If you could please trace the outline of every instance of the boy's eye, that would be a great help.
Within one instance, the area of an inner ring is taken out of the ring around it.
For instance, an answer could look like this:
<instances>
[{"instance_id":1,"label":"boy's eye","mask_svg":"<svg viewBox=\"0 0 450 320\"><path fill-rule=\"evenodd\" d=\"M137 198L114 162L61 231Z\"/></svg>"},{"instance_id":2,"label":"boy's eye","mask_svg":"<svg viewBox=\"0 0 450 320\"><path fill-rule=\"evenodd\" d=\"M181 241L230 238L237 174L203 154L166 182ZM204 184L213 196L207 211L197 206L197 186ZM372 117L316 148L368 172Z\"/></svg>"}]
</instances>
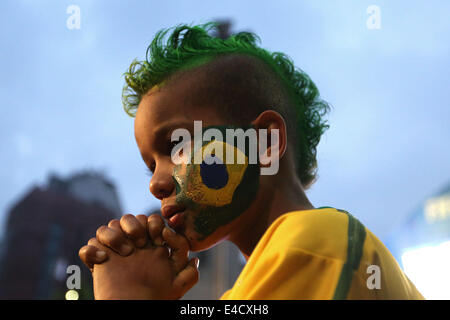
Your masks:
<instances>
[{"instance_id":1,"label":"boy's eye","mask_svg":"<svg viewBox=\"0 0 450 320\"><path fill-rule=\"evenodd\" d=\"M180 147L180 145L179 145L182 140L181 141L181 137L180 139L172 141L168 141L169 153L171 153L177 146ZM180 152L179 150L178 152Z\"/></svg>"},{"instance_id":2,"label":"boy's eye","mask_svg":"<svg viewBox=\"0 0 450 320\"><path fill-rule=\"evenodd\" d=\"M170 141L169 145L170 149L171 152L176 146L177 146L180 141L178 140L174 141Z\"/></svg>"}]
</instances>

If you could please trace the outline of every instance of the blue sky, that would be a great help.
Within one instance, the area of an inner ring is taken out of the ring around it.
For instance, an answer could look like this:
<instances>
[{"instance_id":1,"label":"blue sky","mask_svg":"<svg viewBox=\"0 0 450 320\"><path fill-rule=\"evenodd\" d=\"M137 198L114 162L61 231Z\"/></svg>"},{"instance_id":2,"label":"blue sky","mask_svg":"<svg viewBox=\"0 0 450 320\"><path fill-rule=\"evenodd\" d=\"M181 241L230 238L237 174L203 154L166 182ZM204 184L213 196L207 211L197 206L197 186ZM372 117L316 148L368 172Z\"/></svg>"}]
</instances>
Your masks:
<instances>
[{"instance_id":1,"label":"blue sky","mask_svg":"<svg viewBox=\"0 0 450 320\"><path fill-rule=\"evenodd\" d=\"M350 211L382 239L427 197L438 191L450 181L450 89L449 73L450 33L450 2L446 1L318 1L179 1L148 1L74 0L70 1L4 0L0 2L0 109L0 228L4 225L5 212L34 184L43 185L50 170L64 176L83 169L101 170L117 185L125 213L139 214L159 205L148 191L149 180L134 139L133 120L124 113L121 103L122 74L134 58L142 59L148 45L157 31L181 23L201 23L226 17L233 21L233 31L250 30L260 36L262 46L272 51L282 51L291 57L297 66L309 74L320 90L322 97L333 106L328 118L331 127L324 136L318 148L319 180L307 193L315 206L333 206ZM81 29L69 30L66 25L68 6L74 4L80 7ZM368 29L366 22L370 15L366 11L371 4L380 8L381 29Z\"/></svg>"}]
</instances>

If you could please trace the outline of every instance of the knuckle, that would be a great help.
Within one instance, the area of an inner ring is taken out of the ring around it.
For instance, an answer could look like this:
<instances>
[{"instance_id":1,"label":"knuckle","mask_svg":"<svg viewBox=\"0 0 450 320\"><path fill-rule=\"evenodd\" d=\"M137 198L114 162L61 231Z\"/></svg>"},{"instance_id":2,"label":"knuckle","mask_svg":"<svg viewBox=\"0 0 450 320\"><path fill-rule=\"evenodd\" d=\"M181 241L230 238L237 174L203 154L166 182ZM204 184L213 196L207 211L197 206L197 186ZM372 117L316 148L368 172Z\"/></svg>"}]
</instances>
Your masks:
<instances>
[{"instance_id":1,"label":"knuckle","mask_svg":"<svg viewBox=\"0 0 450 320\"><path fill-rule=\"evenodd\" d=\"M120 220L120 222L127 221L127 220L131 220L135 219L135 216L131 214L126 214L122 216Z\"/></svg>"},{"instance_id":2,"label":"knuckle","mask_svg":"<svg viewBox=\"0 0 450 320\"><path fill-rule=\"evenodd\" d=\"M147 216L143 214L140 214L135 217L139 219L143 219L147 220Z\"/></svg>"},{"instance_id":3,"label":"knuckle","mask_svg":"<svg viewBox=\"0 0 450 320\"><path fill-rule=\"evenodd\" d=\"M161 216L155 213L156 214L151 214L148 218L148 222L150 222L163 223Z\"/></svg>"},{"instance_id":4,"label":"knuckle","mask_svg":"<svg viewBox=\"0 0 450 320\"><path fill-rule=\"evenodd\" d=\"M124 232L128 233L132 232L133 233L140 229L139 227L140 225L139 221L133 216L129 217L123 216L120 221L120 225L122 228Z\"/></svg>"},{"instance_id":5,"label":"knuckle","mask_svg":"<svg viewBox=\"0 0 450 320\"><path fill-rule=\"evenodd\" d=\"M150 223L149 224L149 229L152 231L156 231L161 232L163 228L163 226L161 224L152 222Z\"/></svg>"},{"instance_id":6,"label":"knuckle","mask_svg":"<svg viewBox=\"0 0 450 320\"><path fill-rule=\"evenodd\" d=\"M99 227L96 232L96 236L98 237L104 234L108 227L104 225L103 225Z\"/></svg>"},{"instance_id":7,"label":"knuckle","mask_svg":"<svg viewBox=\"0 0 450 320\"><path fill-rule=\"evenodd\" d=\"M108 226L117 225L120 223L118 219L115 219L111 220L108 224Z\"/></svg>"},{"instance_id":8,"label":"knuckle","mask_svg":"<svg viewBox=\"0 0 450 320\"><path fill-rule=\"evenodd\" d=\"M96 245L98 243L96 238L94 237L92 238L90 238L87 243L87 244L93 246L91 245Z\"/></svg>"},{"instance_id":9,"label":"knuckle","mask_svg":"<svg viewBox=\"0 0 450 320\"><path fill-rule=\"evenodd\" d=\"M81 259L84 260L86 256L86 252L88 247L87 246L83 246L79 251L78 254Z\"/></svg>"},{"instance_id":10,"label":"knuckle","mask_svg":"<svg viewBox=\"0 0 450 320\"><path fill-rule=\"evenodd\" d=\"M147 227L147 217L148 216L140 214L142 215L135 216L138 221L140 225L140 227L142 227L144 231Z\"/></svg>"},{"instance_id":11,"label":"knuckle","mask_svg":"<svg viewBox=\"0 0 450 320\"><path fill-rule=\"evenodd\" d=\"M154 239L159 238L157 237L162 237L162 228L157 228L159 227L151 226L153 227L149 227L149 232L151 237Z\"/></svg>"},{"instance_id":12,"label":"knuckle","mask_svg":"<svg viewBox=\"0 0 450 320\"><path fill-rule=\"evenodd\" d=\"M114 233L113 233L108 240L110 246L111 246L118 249L125 241L123 240L125 240L120 234Z\"/></svg>"},{"instance_id":13,"label":"knuckle","mask_svg":"<svg viewBox=\"0 0 450 320\"><path fill-rule=\"evenodd\" d=\"M145 233L145 230L136 225L132 224L130 225L124 226L123 229L125 233L129 238L134 239L142 237Z\"/></svg>"},{"instance_id":14,"label":"knuckle","mask_svg":"<svg viewBox=\"0 0 450 320\"><path fill-rule=\"evenodd\" d=\"M104 245L111 247L115 249L123 243L121 234L112 229L109 228L105 226L100 228L97 231L97 238L92 240L92 245L94 245L99 242Z\"/></svg>"},{"instance_id":15,"label":"knuckle","mask_svg":"<svg viewBox=\"0 0 450 320\"><path fill-rule=\"evenodd\" d=\"M90 246L86 245L79 250L79 256L82 261L87 265L89 265L93 263L95 259L93 257L95 254L95 248Z\"/></svg>"}]
</instances>

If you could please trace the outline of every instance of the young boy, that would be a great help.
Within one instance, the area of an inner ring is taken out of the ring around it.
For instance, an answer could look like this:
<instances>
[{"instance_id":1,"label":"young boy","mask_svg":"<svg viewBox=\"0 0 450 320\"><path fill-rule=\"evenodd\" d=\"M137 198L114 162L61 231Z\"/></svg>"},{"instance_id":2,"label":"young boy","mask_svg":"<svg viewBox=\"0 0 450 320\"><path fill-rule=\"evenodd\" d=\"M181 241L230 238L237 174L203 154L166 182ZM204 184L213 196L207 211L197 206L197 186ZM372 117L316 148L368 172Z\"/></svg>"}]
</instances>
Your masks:
<instances>
[{"instance_id":1,"label":"young boy","mask_svg":"<svg viewBox=\"0 0 450 320\"><path fill-rule=\"evenodd\" d=\"M188 261L188 250L199 251L205 250L224 240L233 242L248 261L233 287L222 295L221 299L423 299L386 248L373 234L348 212L330 207L314 208L303 191L314 182L316 175L316 147L327 126L323 118L329 106L321 99L315 84L282 53L271 53L257 46L255 34L241 32L224 40L210 36L208 32L217 27L213 23L199 26L179 26L163 41L169 30L159 32L149 47L146 61L132 63L126 77L123 99L125 110L135 118L135 137L143 159L151 171L150 192L161 201L161 214L175 233L167 227L158 215L148 217L127 215L98 229L96 237L80 250L80 257L93 271L95 298L103 299L177 299L190 289L198 279L198 260ZM222 140L217 137L231 129L242 129L250 143L236 147L234 141ZM215 130L208 140L198 144L187 139L186 134L206 133L208 129ZM229 162L221 151L227 154L243 155L244 162ZM256 165L252 160L252 137L256 137L258 149ZM175 164L174 155L185 160ZM197 129L200 120L203 129ZM213 146L214 152L205 152Z\"/></svg>"}]
</instances>

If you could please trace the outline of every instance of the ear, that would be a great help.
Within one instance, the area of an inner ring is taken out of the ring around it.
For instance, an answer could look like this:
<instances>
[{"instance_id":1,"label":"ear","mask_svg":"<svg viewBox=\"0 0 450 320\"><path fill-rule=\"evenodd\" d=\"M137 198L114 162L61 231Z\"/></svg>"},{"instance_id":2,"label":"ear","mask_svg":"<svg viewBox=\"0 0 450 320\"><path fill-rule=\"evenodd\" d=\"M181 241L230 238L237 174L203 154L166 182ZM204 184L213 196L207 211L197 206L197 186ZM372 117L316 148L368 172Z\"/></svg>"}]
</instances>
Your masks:
<instances>
[{"instance_id":1,"label":"ear","mask_svg":"<svg viewBox=\"0 0 450 320\"><path fill-rule=\"evenodd\" d=\"M266 110L259 115L252 123L257 131L258 135L258 140L261 140L261 133L265 131L262 131L259 129L266 129L267 133L266 143L266 150L259 150L259 154L266 154L269 159L275 159L273 158L281 159L284 155L286 151L287 145L287 134L286 123L283 117L277 112L273 110ZM269 166L272 164L262 161L261 166ZM275 138L278 134L278 139ZM276 136L276 130L278 133Z\"/></svg>"}]
</instances>

